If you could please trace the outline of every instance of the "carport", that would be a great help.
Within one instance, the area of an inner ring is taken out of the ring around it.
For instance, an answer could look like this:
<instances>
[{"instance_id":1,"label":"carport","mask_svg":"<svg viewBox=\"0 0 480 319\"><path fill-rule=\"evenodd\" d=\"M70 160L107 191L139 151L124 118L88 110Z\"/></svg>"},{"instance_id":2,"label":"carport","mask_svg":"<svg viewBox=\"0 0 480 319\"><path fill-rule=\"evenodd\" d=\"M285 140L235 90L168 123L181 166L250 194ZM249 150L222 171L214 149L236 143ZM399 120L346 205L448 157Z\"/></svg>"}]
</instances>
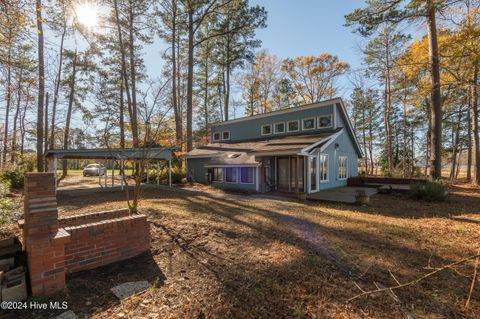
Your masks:
<instances>
[{"instance_id":1,"label":"carport","mask_svg":"<svg viewBox=\"0 0 480 319\"><path fill-rule=\"evenodd\" d=\"M57 189L57 174L58 162L59 160L76 159L99 159L107 161L120 161L121 183L121 189L124 190L124 161L146 161L147 165L147 184L149 180L149 169L152 162L168 161L168 183L171 188L172 183L171 170L172 153L176 149L173 147L152 147L150 148L120 148L98 149L80 149L58 150L49 150L46 155L49 171L54 173L55 177L55 186ZM112 177L111 187L115 187L114 169L114 165L111 165ZM107 184L107 173L104 174L105 182L105 187ZM159 178L157 178L158 185L160 182Z\"/></svg>"}]
</instances>

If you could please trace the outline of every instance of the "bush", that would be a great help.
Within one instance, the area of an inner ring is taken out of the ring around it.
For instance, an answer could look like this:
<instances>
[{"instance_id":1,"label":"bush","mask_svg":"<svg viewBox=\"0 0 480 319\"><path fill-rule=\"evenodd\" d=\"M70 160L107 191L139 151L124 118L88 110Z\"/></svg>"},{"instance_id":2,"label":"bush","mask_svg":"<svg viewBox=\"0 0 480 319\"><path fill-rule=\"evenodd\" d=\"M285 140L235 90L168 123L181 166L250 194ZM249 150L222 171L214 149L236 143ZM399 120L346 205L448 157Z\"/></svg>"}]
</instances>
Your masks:
<instances>
[{"instance_id":1,"label":"bush","mask_svg":"<svg viewBox=\"0 0 480 319\"><path fill-rule=\"evenodd\" d=\"M174 166L172 166L172 183L180 183L185 176L185 172L186 171L181 168ZM168 182L168 167L162 167L160 171L160 181L163 182ZM157 183L157 178L158 174L156 169L152 169L149 174L149 181L152 185L153 184ZM146 182L146 176L143 181Z\"/></svg>"},{"instance_id":2,"label":"bush","mask_svg":"<svg viewBox=\"0 0 480 319\"><path fill-rule=\"evenodd\" d=\"M417 200L436 201L441 201L445 200L447 195L446 191L444 187L441 183L437 182L428 182L425 184L417 184L411 185L408 195L409 197Z\"/></svg>"},{"instance_id":3,"label":"bush","mask_svg":"<svg viewBox=\"0 0 480 319\"><path fill-rule=\"evenodd\" d=\"M34 170L34 163L31 159L29 160L24 160L14 165L13 164L5 167L0 171L0 182L6 182L11 188L18 189L22 189L24 185L24 181L25 173L30 172Z\"/></svg>"},{"instance_id":4,"label":"bush","mask_svg":"<svg viewBox=\"0 0 480 319\"><path fill-rule=\"evenodd\" d=\"M10 185L8 181L0 181L0 225L7 223L11 220L12 215L13 205L14 204L12 199L7 197L6 196L10 189Z\"/></svg>"}]
</instances>

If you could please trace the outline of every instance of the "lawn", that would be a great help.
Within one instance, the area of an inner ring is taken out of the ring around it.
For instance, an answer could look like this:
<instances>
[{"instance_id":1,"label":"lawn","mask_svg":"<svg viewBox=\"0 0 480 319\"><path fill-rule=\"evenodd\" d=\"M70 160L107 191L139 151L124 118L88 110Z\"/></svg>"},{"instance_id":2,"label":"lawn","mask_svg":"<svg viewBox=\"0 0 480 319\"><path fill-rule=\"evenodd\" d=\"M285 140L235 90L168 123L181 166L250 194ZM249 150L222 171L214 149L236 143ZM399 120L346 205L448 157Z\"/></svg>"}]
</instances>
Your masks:
<instances>
[{"instance_id":1,"label":"lawn","mask_svg":"<svg viewBox=\"0 0 480 319\"><path fill-rule=\"evenodd\" d=\"M417 284L395 291L395 295L382 293L360 298L349 303L345 301L361 292L357 285L367 290L396 284L394 277L402 283L416 278L436 268L476 253L480 246L480 190L466 185L451 187L449 200L444 203L417 202L396 195L375 195L370 206L358 206L295 201L257 195L228 194L201 186L175 190L149 188L144 190L141 211L149 216L152 238L151 253L132 260L73 275L67 279L68 293L57 298L67 298L71 309L80 317L107 318L331 318L401 318L410 315L416 318L480 318L480 282L476 287L469 310L463 310L472 278L473 261L444 271ZM103 193L96 196L89 194L59 197L59 214L66 215L126 206L121 193ZM116 284L136 280L150 280L152 289L121 302L114 298L109 289Z\"/></svg>"}]
</instances>

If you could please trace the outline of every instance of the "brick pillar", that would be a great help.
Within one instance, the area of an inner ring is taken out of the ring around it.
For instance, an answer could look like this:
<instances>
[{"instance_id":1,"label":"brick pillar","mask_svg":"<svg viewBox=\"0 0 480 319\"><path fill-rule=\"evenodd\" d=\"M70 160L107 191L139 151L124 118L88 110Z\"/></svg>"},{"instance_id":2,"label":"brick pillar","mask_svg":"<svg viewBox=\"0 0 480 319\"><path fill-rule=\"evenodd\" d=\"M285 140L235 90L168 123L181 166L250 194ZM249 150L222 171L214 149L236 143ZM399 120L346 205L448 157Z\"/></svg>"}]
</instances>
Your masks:
<instances>
[{"instance_id":1,"label":"brick pillar","mask_svg":"<svg viewBox=\"0 0 480 319\"><path fill-rule=\"evenodd\" d=\"M55 178L53 173L27 173L25 177L24 200L24 205L25 223L23 229L25 248L27 253L29 274L31 283L32 295L36 296L41 295L48 296L65 289L65 243L69 242L70 236L63 228L59 228L57 204L55 193Z\"/></svg>"}]
</instances>

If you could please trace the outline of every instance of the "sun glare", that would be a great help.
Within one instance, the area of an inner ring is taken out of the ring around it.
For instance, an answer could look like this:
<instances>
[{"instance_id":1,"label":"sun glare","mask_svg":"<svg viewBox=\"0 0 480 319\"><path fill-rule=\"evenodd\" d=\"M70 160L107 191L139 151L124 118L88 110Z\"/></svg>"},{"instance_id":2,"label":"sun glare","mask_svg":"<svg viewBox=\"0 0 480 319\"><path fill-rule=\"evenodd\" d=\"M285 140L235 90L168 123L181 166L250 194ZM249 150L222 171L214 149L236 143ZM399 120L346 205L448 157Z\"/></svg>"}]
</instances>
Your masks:
<instances>
[{"instance_id":1,"label":"sun glare","mask_svg":"<svg viewBox=\"0 0 480 319\"><path fill-rule=\"evenodd\" d=\"M84 2L80 3L75 6L75 14L78 22L86 27L91 28L96 27L98 24L98 9L96 5L92 3Z\"/></svg>"}]
</instances>

